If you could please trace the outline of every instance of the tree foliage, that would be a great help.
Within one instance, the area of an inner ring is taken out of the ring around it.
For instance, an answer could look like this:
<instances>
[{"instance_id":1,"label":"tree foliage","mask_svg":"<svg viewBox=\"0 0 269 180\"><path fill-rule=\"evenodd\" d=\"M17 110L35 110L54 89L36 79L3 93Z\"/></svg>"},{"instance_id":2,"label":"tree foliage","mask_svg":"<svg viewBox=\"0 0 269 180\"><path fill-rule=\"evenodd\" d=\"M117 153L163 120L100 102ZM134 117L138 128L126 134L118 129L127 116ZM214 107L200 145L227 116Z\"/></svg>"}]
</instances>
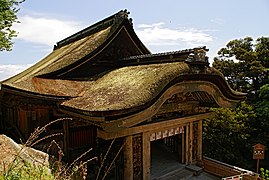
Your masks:
<instances>
[{"instance_id":1,"label":"tree foliage","mask_svg":"<svg viewBox=\"0 0 269 180\"><path fill-rule=\"evenodd\" d=\"M12 28L13 23L14 23L18 22L17 17L17 13L19 10L18 5L24 1L25 0L0 0L0 51L5 51L3 50L10 51L12 48L12 43L13 45L12 38L15 37L16 37L16 30L15 32Z\"/></svg>"},{"instance_id":2,"label":"tree foliage","mask_svg":"<svg viewBox=\"0 0 269 180\"><path fill-rule=\"evenodd\" d=\"M249 140L251 137L251 125L254 121L256 116L253 106L249 105L244 101L236 108L213 108L212 111L215 112L215 117L204 121L204 146L204 153L208 156L224 162L243 167L247 168L246 165L247 165L246 160L247 160L246 156L251 156L251 146Z\"/></svg>"},{"instance_id":3,"label":"tree foliage","mask_svg":"<svg viewBox=\"0 0 269 180\"><path fill-rule=\"evenodd\" d=\"M255 93L264 84L268 83L269 55L269 37L262 37L258 38L255 42L251 37L246 37L242 39L236 39L231 41L227 44L225 48L221 48L218 53L219 56L214 58L213 67L214 67L222 72L232 87L236 90L245 92L250 93Z\"/></svg>"},{"instance_id":4,"label":"tree foliage","mask_svg":"<svg viewBox=\"0 0 269 180\"><path fill-rule=\"evenodd\" d=\"M269 120L269 84L265 84L267 85L263 85L258 91L258 96L259 98L256 104L256 107L257 115L262 118L268 118L268 122ZM268 123L269 125L269 122Z\"/></svg>"},{"instance_id":5,"label":"tree foliage","mask_svg":"<svg viewBox=\"0 0 269 180\"><path fill-rule=\"evenodd\" d=\"M255 163L252 158L252 146L258 143L262 143L267 147L269 147L269 37L260 37L255 41L250 37L244 37L246 38L231 40L225 47L220 49L218 53L218 57L214 58L213 66L220 71L221 71L233 89L248 93L247 99L235 108L230 108L226 109L222 108L212 109L217 114L214 118L205 120L204 125L204 151L208 156L230 164L235 165L252 170L255 170ZM260 163L265 167L269 167L269 153L266 153L265 160Z\"/></svg>"}]
</instances>

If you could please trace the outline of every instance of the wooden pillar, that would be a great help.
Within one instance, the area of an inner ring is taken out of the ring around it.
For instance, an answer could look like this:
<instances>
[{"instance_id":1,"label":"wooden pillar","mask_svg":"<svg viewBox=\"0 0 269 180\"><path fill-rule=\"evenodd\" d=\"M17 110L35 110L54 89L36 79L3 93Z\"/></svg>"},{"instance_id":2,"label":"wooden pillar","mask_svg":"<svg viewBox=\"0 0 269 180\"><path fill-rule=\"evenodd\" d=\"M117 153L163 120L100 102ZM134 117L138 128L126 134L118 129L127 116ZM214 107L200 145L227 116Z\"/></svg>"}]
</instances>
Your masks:
<instances>
[{"instance_id":1,"label":"wooden pillar","mask_svg":"<svg viewBox=\"0 0 269 180\"><path fill-rule=\"evenodd\" d=\"M182 137L181 138L182 142L181 140L181 153L182 151L181 156L182 156L181 159L181 163L185 163L185 159L186 161L185 156L185 149L186 151L185 146L185 132L181 134Z\"/></svg>"},{"instance_id":2,"label":"wooden pillar","mask_svg":"<svg viewBox=\"0 0 269 180\"><path fill-rule=\"evenodd\" d=\"M150 168L151 162L150 145L150 133L148 132L146 132L142 134L142 138L143 138L142 142L142 146L143 150L142 149L143 155L142 154L143 161L142 161L143 163L143 180L150 180Z\"/></svg>"},{"instance_id":3,"label":"wooden pillar","mask_svg":"<svg viewBox=\"0 0 269 180\"><path fill-rule=\"evenodd\" d=\"M127 136L126 138L125 136L124 143L124 179L127 180L133 180L133 153L132 140L132 136Z\"/></svg>"},{"instance_id":4,"label":"wooden pillar","mask_svg":"<svg viewBox=\"0 0 269 180\"><path fill-rule=\"evenodd\" d=\"M189 164L189 149L190 151L189 144L189 124L187 124L185 128L186 128L185 139L185 164Z\"/></svg>"},{"instance_id":5,"label":"wooden pillar","mask_svg":"<svg viewBox=\"0 0 269 180\"><path fill-rule=\"evenodd\" d=\"M67 159L68 162L70 160L69 153L69 120L67 119L63 121L64 137L64 150L65 156Z\"/></svg>"},{"instance_id":6,"label":"wooden pillar","mask_svg":"<svg viewBox=\"0 0 269 180\"><path fill-rule=\"evenodd\" d=\"M189 163L192 164L193 160L193 122L190 122L189 125Z\"/></svg>"},{"instance_id":7,"label":"wooden pillar","mask_svg":"<svg viewBox=\"0 0 269 180\"><path fill-rule=\"evenodd\" d=\"M197 152L198 150L197 155L198 161L202 161L202 120L199 120L198 123L198 149Z\"/></svg>"}]
</instances>

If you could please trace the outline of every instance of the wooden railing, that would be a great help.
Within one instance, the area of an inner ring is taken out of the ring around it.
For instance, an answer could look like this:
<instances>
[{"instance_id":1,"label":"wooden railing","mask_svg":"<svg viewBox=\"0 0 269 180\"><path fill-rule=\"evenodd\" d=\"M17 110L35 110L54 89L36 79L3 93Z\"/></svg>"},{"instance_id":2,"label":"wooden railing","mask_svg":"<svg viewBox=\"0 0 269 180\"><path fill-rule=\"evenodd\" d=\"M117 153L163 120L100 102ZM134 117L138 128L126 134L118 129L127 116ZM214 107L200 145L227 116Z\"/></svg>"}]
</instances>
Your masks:
<instances>
[{"instance_id":1,"label":"wooden railing","mask_svg":"<svg viewBox=\"0 0 269 180\"><path fill-rule=\"evenodd\" d=\"M220 177L229 177L233 176L240 175L243 177L243 180L256 180L258 176L256 173L234 166L218 161L207 157L203 157L203 159L204 171L205 171Z\"/></svg>"}]
</instances>

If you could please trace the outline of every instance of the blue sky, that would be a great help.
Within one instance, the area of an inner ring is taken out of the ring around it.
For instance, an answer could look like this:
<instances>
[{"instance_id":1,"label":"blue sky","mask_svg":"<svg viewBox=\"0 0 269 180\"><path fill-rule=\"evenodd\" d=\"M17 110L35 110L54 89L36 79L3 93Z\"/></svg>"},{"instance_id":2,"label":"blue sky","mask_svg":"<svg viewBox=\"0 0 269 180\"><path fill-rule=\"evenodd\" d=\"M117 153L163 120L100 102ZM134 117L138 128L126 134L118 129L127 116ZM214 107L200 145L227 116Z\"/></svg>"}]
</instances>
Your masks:
<instances>
[{"instance_id":1,"label":"blue sky","mask_svg":"<svg viewBox=\"0 0 269 180\"><path fill-rule=\"evenodd\" d=\"M198 46L207 46L210 50L208 54L211 62L219 49L225 46L230 40L250 36L255 39L262 36L269 36L269 0L229 0L222 1L210 0L188 0L184 1L180 0L148 0L144 1L140 0L119 0L115 1L101 0L96 1L82 0L26 0L20 7L18 16L21 23L14 25L14 29L19 32L18 37L14 41L13 51L9 52L0 52L0 80L7 78L19 72L42 59L52 51L54 44L64 38L86 27L123 9L128 9L131 14L129 15L133 20L135 30L142 41L152 52L161 52L192 48Z\"/></svg>"}]
</instances>

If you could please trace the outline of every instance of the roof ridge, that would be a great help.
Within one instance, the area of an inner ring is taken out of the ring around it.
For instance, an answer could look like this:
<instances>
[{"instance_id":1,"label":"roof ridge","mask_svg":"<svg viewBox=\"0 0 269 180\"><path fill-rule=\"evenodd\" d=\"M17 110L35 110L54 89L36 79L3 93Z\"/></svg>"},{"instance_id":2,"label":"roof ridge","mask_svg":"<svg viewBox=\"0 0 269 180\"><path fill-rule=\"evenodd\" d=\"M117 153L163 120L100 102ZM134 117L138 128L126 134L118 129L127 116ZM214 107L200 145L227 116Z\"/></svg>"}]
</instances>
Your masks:
<instances>
[{"instance_id":1,"label":"roof ridge","mask_svg":"<svg viewBox=\"0 0 269 180\"><path fill-rule=\"evenodd\" d=\"M198 47L189 49L186 49L174 51L164 52L149 54L138 55L126 57L120 60L127 60L138 59L152 57L166 55L170 55L182 53L191 53L195 51L201 49L203 49L207 51L209 50L205 48L207 47L206 46L202 46Z\"/></svg>"},{"instance_id":2,"label":"roof ridge","mask_svg":"<svg viewBox=\"0 0 269 180\"><path fill-rule=\"evenodd\" d=\"M125 10L121 10L118 12L100 21L99 21L92 25L87 27L76 33L56 43L56 45L54 45L54 50L55 50L68 44L81 39L92 34L97 32L110 26L111 25L119 25L123 20L128 19L128 15L131 13L129 13L126 8ZM132 25L132 19L130 18L129 20Z\"/></svg>"}]
</instances>

